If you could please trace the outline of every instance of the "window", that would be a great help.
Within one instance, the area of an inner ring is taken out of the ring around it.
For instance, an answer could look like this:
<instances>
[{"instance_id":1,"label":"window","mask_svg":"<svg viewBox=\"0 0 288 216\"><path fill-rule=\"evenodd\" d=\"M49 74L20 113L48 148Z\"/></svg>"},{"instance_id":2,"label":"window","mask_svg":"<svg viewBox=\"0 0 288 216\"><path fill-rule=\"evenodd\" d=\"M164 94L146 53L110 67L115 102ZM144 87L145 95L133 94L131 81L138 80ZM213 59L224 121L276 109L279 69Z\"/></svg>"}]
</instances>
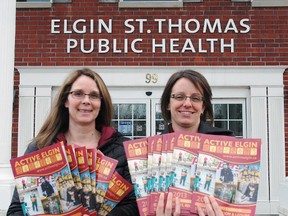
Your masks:
<instances>
[{"instance_id":1,"label":"window","mask_svg":"<svg viewBox=\"0 0 288 216\"><path fill-rule=\"evenodd\" d=\"M122 133L125 136L129 137L133 139L141 138L149 136L149 131L147 130L149 127L149 122L146 121L150 118L149 117L147 111L150 111L146 109L149 108L149 103L144 103L138 102L140 103L134 102L130 102L126 103L114 103L113 105L113 109L112 126Z\"/></svg>"},{"instance_id":2,"label":"window","mask_svg":"<svg viewBox=\"0 0 288 216\"><path fill-rule=\"evenodd\" d=\"M70 3L73 1L71 0L16 0L16 7L19 8L50 8L52 7L52 3Z\"/></svg>"},{"instance_id":3,"label":"window","mask_svg":"<svg viewBox=\"0 0 288 216\"><path fill-rule=\"evenodd\" d=\"M152 112L154 112L154 116L155 120L153 121L156 121L152 123L152 126L154 126L154 130L152 127L152 129L154 133L152 134L162 134L164 132L166 125L163 119L161 112L161 107L160 102L156 102L158 101L160 100L158 100L152 103Z\"/></svg>"},{"instance_id":4,"label":"window","mask_svg":"<svg viewBox=\"0 0 288 216\"><path fill-rule=\"evenodd\" d=\"M288 7L288 0L253 0L252 3L252 7Z\"/></svg>"},{"instance_id":5,"label":"window","mask_svg":"<svg viewBox=\"0 0 288 216\"><path fill-rule=\"evenodd\" d=\"M245 132L246 125L245 121L246 117L245 106L245 100L238 99L232 100L222 100L218 99L220 100L213 100L214 125L215 126L221 128L229 129L229 130L233 131L236 137L242 137L240 138L246 137L246 130Z\"/></svg>"},{"instance_id":6,"label":"window","mask_svg":"<svg viewBox=\"0 0 288 216\"><path fill-rule=\"evenodd\" d=\"M183 0L119 0L119 5L118 3L119 8L179 8L183 7Z\"/></svg>"}]
</instances>

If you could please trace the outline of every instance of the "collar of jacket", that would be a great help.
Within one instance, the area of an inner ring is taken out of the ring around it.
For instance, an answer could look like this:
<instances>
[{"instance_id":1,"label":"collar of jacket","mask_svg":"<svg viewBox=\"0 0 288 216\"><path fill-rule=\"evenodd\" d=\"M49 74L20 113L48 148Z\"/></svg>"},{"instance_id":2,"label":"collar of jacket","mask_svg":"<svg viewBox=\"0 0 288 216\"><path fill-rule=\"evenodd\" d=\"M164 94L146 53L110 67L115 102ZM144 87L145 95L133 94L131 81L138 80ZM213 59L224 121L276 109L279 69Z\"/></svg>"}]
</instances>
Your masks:
<instances>
[{"instance_id":1,"label":"collar of jacket","mask_svg":"<svg viewBox=\"0 0 288 216\"><path fill-rule=\"evenodd\" d=\"M99 148L105 144L113 135L116 132L114 128L107 126L103 126L101 129L101 137L98 144L98 148ZM63 133L59 133L56 138L56 141L59 142L63 141L65 145L67 145L67 141L66 138Z\"/></svg>"},{"instance_id":2,"label":"collar of jacket","mask_svg":"<svg viewBox=\"0 0 288 216\"><path fill-rule=\"evenodd\" d=\"M198 128L198 133L208 134L223 135L233 136L234 135L233 132L228 130L211 126L206 122L202 121L200 121L199 130ZM174 131L172 124L170 123L167 128L166 126L165 129L162 134L171 133L175 132Z\"/></svg>"}]
</instances>

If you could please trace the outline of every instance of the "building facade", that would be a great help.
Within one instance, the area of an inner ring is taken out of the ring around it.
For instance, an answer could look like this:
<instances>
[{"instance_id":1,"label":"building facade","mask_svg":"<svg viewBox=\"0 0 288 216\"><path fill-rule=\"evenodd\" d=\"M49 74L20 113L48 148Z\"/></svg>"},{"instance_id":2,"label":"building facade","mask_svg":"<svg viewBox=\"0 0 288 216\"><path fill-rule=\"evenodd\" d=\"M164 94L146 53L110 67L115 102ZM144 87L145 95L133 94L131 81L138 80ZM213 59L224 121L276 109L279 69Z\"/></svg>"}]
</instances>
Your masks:
<instances>
[{"instance_id":1,"label":"building facade","mask_svg":"<svg viewBox=\"0 0 288 216\"><path fill-rule=\"evenodd\" d=\"M287 177L286 147L288 143L288 110L287 106L288 82L288 6L285 0L272 1L268 0L211 0L157 1L97 0L68 0L41 1L37 2L28 0L15 3L17 16L13 16L13 6L11 2L9 17L15 21L15 58L6 62L11 62L9 68L3 68L3 73L11 75L3 83L15 91L5 97L11 100L6 108L11 114L11 119L3 114L7 122L11 122L10 135L5 137L7 143L5 151L10 153L0 163L6 178L0 179L0 189L9 189L6 197L10 198L13 188L13 179L9 170L9 159L23 153L27 145L40 128L50 108L57 89L69 72L79 68L88 67L98 72L103 78L111 93L114 106L113 126L132 139L161 133L164 127L159 107L159 100L164 86L170 75L178 70L190 68L201 72L208 79L213 91L213 104L216 126L228 128L234 131L237 137L253 137L262 139L261 178L257 207L257 214L277 214L280 206L279 185ZM1 198L0 209L6 211L9 200ZM8 36L1 46L6 47L12 38ZM13 39L13 24L9 24L10 34ZM7 49L14 55L11 43ZM14 64L14 77L11 73L11 64Z\"/></svg>"}]
</instances>

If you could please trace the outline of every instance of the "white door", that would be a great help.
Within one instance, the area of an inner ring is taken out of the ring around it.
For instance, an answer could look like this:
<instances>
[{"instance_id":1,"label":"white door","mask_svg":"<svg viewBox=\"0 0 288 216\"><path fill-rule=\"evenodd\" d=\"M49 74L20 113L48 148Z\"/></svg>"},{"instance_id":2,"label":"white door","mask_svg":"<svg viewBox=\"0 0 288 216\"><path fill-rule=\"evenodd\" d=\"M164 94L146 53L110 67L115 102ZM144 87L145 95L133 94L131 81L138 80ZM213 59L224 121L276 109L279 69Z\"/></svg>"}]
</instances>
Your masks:
<instances>
[{"instance_id":1,"label":"white door","mask_svg":"<svg viewBox=\"0 0 288 216\"><path fill-rule=\"evenodd\" d=\"M164 122L162 118L160 107L159 99L113 99L113 111L112 126L114 127L124 135L134 139L138 138L151 136L156 134L160 134L164 129Z\"/></svg>"}]
</instances>

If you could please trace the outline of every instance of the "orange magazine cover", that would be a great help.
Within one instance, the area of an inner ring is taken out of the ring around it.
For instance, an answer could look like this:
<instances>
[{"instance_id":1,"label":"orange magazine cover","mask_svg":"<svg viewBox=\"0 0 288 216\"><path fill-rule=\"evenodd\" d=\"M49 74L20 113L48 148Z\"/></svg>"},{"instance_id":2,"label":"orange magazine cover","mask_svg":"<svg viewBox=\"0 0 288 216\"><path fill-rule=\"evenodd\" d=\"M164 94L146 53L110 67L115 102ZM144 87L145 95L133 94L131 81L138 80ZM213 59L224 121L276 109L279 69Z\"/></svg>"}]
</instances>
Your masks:
<instances>
[{"instance_id":1,"label":"orange magazine cover","mask_svg":"<svg viewBox=\"0 0 288 216\"><path fill-rule=\"evenodd\" d=\"M150 200L150 196L152 192L152 175L153 157L154 145L155 141L154 136L149 136L151 137L147 137L147 141L148 147L147 145L148 150L147 167L147 174L142 180L144 187L145 192L147 193L147 198L146 196L147 202L147 208L149 211L151 202ZM136 163L138 162L133 162Z\"/></svg>"},{"instance_id":2,"label":"orange magazine cover","mask_svg":"<svg viewBox=\"0 0 288 216\"><path fill-rule=\"evenodd\" d=\"M133 190L133 185L131 184L126 180L115 170L110 181L109 182L109 186L104 198L104 202L102 204L98 213L99 216L106 216L125 196Z\"/></svg>"},{"instance_id":3,"label":"orange magazine cover","mask_svg":"<svg viewBox=\"0 0 288 216\"><path fill-rule=\"evenodd\" d=\"M158 202L159 195L158 190L159 192L159 185L160 169L162 158L161 160L162 147L162 143L163 143L162 139L162 135L155 135L154 138L153 154L152 158L151 185L151 194L150 194L148 206L149 206L148 210L150 215L155 215Z\"/></svg>"},{"instance_id":4,"label":"orange magazine cover","mask_svg":"<svg viewBox=\"0 0 288 216\"><path fill-rule=\"evenodd\" d=\"M85 146L79 146L75 147L75 153L77 160L78 167L80 175L82 186L81 200L83 205L86 210L87 214L89 212L90 215L96 215L96 203L95 196L92 192L90 173L88 162L88 157L87 150Z\"/></svg>"},{"instance_id":5,"label":"orange magazine cover","mask_svg":"<svg viewBox=\"0 0 288 216\"><path fill-rule=\"evenodd\" d=\"M250 139L211 135L203 135L201 142L201 149L199 153L196 172L198 177L197 182L193 184L197 185L193 194L191 210L192 213L196 213L195 203L204 206L203 197L209 195L213 195L223 211L224 215L231 215L246 216L255 215L256 206L260 177L260 163L261 143L261 139Z\"/></svg>"},{"instance_id":6,"label":"orange magazine cover","mask_svg":"<svg viewBox=\"0 0 288 216\"><path fill-rule=\"evenodd\" d=\"M77 163L76 155L75 154L75 148L73 144L69 145L66 145L65 148L67 158L68 162L71 172L74 183L77 190L80 191L82 189L82 185L79 171Z\"/></svg>"},{"instance_id":7,"label":"orange magazine cover","mask_svg":"<svg viewBox=\"0 0 288 216\"><path fill-rule=\"evenodd\" d=\"M169 190L169 188L172 184L171 180L173 177L172 162L173 164L173 152L175 141L175 133L168 133L170 134L165 134L165 136L167 140L167 145L166 158L166 162L165 185L165 192L168 192Z\"/></svg>"},{"instance_id":8,"label":"orange magazine cover","mask_svg":"<svg viewBox=\"0 0 288 216\"><path fill-rule=\"evenodd\" d=\"M96 162L96 180L97 178L96 187L96 210L99 211L100 207L104 201L104 198L109 185L109 181L111 180L113 174L118 163L118 161L114 159L104 155L100 150L97 151Z\"/></svg>"},{"instance_id":9,"label":"orange magazine cover","mask_svg":"<svg viewBox=\"0 0 288 216\"><path fill-rule=\"evenodd\" d=\"M162 136L162 145L161 156L161 160L159 172L158 191L161 192L166 192L166 186L165 181L166 181L167 163L167 158L168 140L168 134L166 134Z\"/></svg>"},{"instance_id":10,"label":"orange magazine cover","mask_svg":"<svg viewBox=\"0 0 288 216\"><path fill-rule=\"evenodd\" d=\"M87 149L88 164L90 175L91 184L92 196L94 199L96 196L96 156L97 152L95 148L93 149L89 149L91 148ZM96 211L90 212L90 216L96 216L97 214L97 202L95 207Z\"/></svg>"},{"instance_id":11,"label":"orange magazine cover","mask_svg":"<svg viewBox=\"0 0 288 216\"><path fill-rule=\"evenodd\" d=\"M191 175L193 175L195 168L195 162L197 158L200 147L201 135L198 133L193 133L183 132L177 131L179 132L175 132L175 141L173 151L172 165L172 169L170 173L170 180L171 184L168 191L173 193L174 197L179 197L181 208L181 215L191 215L190 211L191 207L192 194Z\"/></svg>"},{"instance_id":12,"label":"orange magazine cover","mask_svg":"<svg viewBox=\"0 0 288 216\"><path fill-rule=\"evenodd\" d=\"M90 174L91 183L92 193L96 194L96 164L97 150L95 149L87 149L88 163Z\"/></svg>"},{"instance_id":13,"label":"orange magazine cover","mask_svg":"<svg viewBox=\"0 0 288 216\"><path fill-rule=\"evenodd\" d=\"M147 191L145 188L145 179L147 179L147 171L148 149L148 145L147 138L141 138L139 139L131 140L123 142L124 146L125 152L127 158L128 164L129 169L134 190L139 211L139 214L142 216L147 215L148 211L147 204Z\"/></svg>"},{"instance_id":14,"label":"orange magazine cover","mask_svg":"<svg viewBox=\"0 0 288 216\"><path fill-rule=\"evenodd\" d=\"M79 199L70 199L69 191L74 191L76 190L72 176L66 156L64 144L60 142L44 148L10 160L11 165L15 180L16 186L24 215L75 215L79 216L85 213L84 209Z\"/></svg>"}]
</instances>

